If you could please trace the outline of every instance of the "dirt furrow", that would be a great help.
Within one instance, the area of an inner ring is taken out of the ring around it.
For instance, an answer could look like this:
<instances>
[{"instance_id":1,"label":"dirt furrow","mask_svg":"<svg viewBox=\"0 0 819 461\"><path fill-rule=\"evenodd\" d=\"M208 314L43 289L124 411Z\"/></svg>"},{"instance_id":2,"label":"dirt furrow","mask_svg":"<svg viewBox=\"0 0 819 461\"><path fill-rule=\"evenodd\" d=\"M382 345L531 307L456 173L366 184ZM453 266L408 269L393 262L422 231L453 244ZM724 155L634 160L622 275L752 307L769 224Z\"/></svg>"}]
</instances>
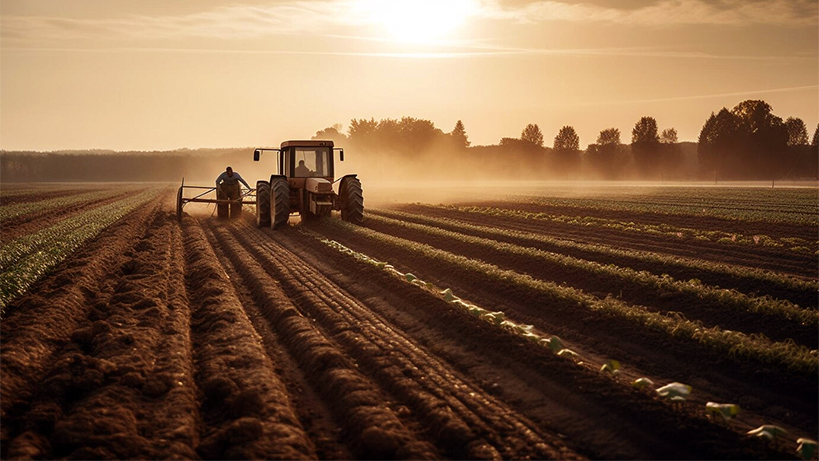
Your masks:
<instances>
[{"instance_id":1,"label":"dirt furrow","mask_svg":"<svg viewBox=\"0 0 819 461\"><path fill-rule=\"evenodd\" d=\"M517 416L506 407L478 388L466 382L439 360L426 353L402 333L387 325L364 306L299 259L291 256L282 248L253 230L250 234L238 233L240 240L271 268L279 280L294 280L284 288L289 295L297 299L300 307L311 315L353 356L381 382L432 427L437 443L450 449L450 456L471 458L491 456L492 450L487 451L490 444L504 457L573 457L573 453L558 451L550 446L563 444L537 433L528 421ZM267 254L277 254L276 258L270 258Z\"/></svg>"},{"instance_id":2,"label":"dirt furrow","mask_svg":"<svg viewBox=\"0 0 819 461\"><path fill-rule=\"evenodd\" d=\"M212 247L226 271L247 315L262 339L266 353L272 358L276 366L276 371L286 387L294 408L301 423L316 448L316 454L319 459L354 459L350 446L341 438L344 428L335 422L327 402L323 400L307 372L302 369L297 358L290 354L283 341L274 330L254 298L259 296L260 291L254 291L256 279L249 277L253 283L248 283L236 267L236 263L227 256L218 243L210 226L203 229Z\"/></svg>"},{"instance_id":3,"label":"dirt furrow","mask_svg":"<svg viewBox=\"0 0 819 461\"><path fill-rule=\"evenodd\" d=\"M0 441L7 442L11 430L16 430L14 425L8 423L10 415L22 411L30 400L36 384L42 380L49 363L54 361L54 353L68 343L78 324L88 317L93 305L93 300L101 293L110 292L107 275L112 274L128 259L125 255L148 231L150 217L156 213L163 199L158 197L110 227L102 234L54 269L51 274L33 286L30 292L8 306L7 315L0 326L2 341L0 348L0 371L2 375L2 385L0 389L0 403L2 410L0 417L3 421ZM2 443L4 449L8 447L8 443Z\"/></svg>"},{"instance_id":4,"label":"dirt furrow","mask_svg":"<svg viewBox=\"0 0 819 461\"><path fill-rule=\"evenodd\" d=\"M225 273L198 223L190 218L185 218L183 225L186 263L185 280L191 305L191 337L193 346L194 374L200 406L200 443L196 450L200 457L210 459L299 459L316 458L315 450L300 424L288 397L286 388L275 373L271 360L264 352L260 339L242 308Z\"/></svg>"},{"instance_id":5,"label":"dirt furrow","mask_svg":"<svg viewBox=\"0 0 819 461\"><path fill-rule=\"evenodd\" d=\"M681 312L688 319L702 321L706 327L716 326L749 334L761 333L776 341L792 340L801 345L814 348L819 340L816 324L803 326L797 319L789 320L779 314L749 311L726 306L724 300L707 300L696 294L649 286L640 280L616 277L590 268L573 267L532 254L510 251L490 245L484 246L467 242L456 237L433 235L387 222L371 219L365 224L373 230L425 244L474 259L479 259L502 268L531 275L536 278L570 286L593 294L601 298L612 295L629 303L645 306L652 311L667 312Z\"/></svg>"},{"instance_id":6,"label":"dirt furrow","mask_svg":"<svg viewBox=\"0 0 819 461\"><path fill-rule=\"evenodd\" d=\"M482 277L466 272L453 265L431 260L414 253L365 238L332 226L318 227L323 235L339 241L349 247L393 264L402 271L411 271L440 286L457 288L459 293L468 293L469 299L493 310L503 310L521 322L533 324L541 330L569 338L602 356L620 359L648 376L689 377L689 383L701 388L721 401L736 401L745 408L807 431L815 431L817 422L813 410L817 405L816 380L807 377L793 376L781 370L767 370L758 364L746 364L707 351L696 345L645 329L638 336L634 334L633 325L610 317L602 318L568 304L563 305L553 299L546 299L536 293L519 290L490 278ZM779 391L783 388L789 388L787 394Z\"/></svg>"},{"instance_id":7,"label":"dirt furrow","mask_svg":"<svg viewBox=\"0 0 819 461\"><path fill-rule=\"evenodd\" d=\"M579 226L541 220L528 220L523 218L499 217L413 205L406 205L396 208L402 211L421 214L432 217L447 217L476 225L517 230L536 233L558 238L586 243L593 243L628 249L635 249L701 259L729 264L765 269L812 278L816 278L816 263L815 256L795 253L789 250L757 246L749 247L702 241L691 239L681 240L665 237L658 237L643 233L633 234L597 226Z\"/></svg>"},{"instance_id":8,"label":"dirt furrow","mask_svg":"<svg viewBox=\"0 0 819 461\"><path fill-rule=\"evenodd\" d=\"M553 355L547 350L454 309L441 299L346 255L339 254L316 240L284 233L277 241L365 303L368 308L412 335L413 339L463 373L482 388L549 432L557 433L576 451L591 458L713 458L751 456L752 450L740 436L716 429L711 424L686 412L677 412L629 387L617 384L607 376Z\"/></svg>"},{"instance_id":9,"label":"dirt furrow","mask_svg":"<svg viewBox=\"0 0 819 461\"><path fill-rule=\"evenodd\" d=\"M196 401L192 384L188 320L189 316L182 277L181 242L178 228L171 213L163 212L151 216L149 230L132 249L124 254L126 261L106 278L107 290L101 291L93 300L90 314L71 335L71 340L58 353L43 382L38 385L31 408L22 424L26 431L11 441L8 454L12 458L28 457L45 458L156 458L161 457L190 458L195 456L196 432Z\"/></svg>"},{"instance_id":10,"label":"dirt furrow","mask_svg":"<svg viewBox=\"0 0 819 461\"><path fill-rule=\"evenodd\" d=\"M361 458L436 458L440 456L435 448L418 437L387 404L388 400L375 384L358 370L358 365L339 350L337 345L318 330L311 320L305 317L253 257L247 253L235 239L224 239L220 243L221 248L234 264L244 284L248 286L258 307L262 310L276 333L307 374L317 391L329 404L339 424L344 427L344 432L354 453Z\"/></svg>"}]
</instances>

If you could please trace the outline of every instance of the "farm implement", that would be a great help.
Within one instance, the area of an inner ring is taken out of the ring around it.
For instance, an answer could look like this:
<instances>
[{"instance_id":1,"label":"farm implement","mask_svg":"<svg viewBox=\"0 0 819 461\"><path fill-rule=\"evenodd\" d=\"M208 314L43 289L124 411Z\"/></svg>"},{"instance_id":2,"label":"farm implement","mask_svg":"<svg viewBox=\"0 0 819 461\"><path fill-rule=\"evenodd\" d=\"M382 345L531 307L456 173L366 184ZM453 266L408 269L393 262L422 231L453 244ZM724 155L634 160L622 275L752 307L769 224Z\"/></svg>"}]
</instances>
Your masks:
<instances>
[{"instance_id":1,"label":"farm implement","mask_svg":"<svg viewBox=\"0 0 819 461\"><path fill-rule=\"evenodd\" d=\"M183 208L188 203L216 203L217 216L222 219L233 218L237 218L241 215L243 205L256 205L256 188L238 192L238 199L231 199L227 198L223 191L216 187L198 186L185 186L183 177L182 184L178 190L176 205L176 212L177 220L181 221ZM185 189L195 192L193 197L185 197ZM208 195L213 193L217 194L215 198L207 197Z\"/></svg>"}]
</instances>

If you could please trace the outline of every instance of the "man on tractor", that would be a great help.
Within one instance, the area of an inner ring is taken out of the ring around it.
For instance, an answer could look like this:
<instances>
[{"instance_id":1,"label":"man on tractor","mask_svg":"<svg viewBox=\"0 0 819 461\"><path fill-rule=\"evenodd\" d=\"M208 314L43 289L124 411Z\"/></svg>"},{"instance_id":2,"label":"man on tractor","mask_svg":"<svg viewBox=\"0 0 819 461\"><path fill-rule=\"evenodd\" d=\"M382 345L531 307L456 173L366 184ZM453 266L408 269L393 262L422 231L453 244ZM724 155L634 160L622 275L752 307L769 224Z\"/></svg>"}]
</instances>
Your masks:
<instances>
[{"instance_id":1,"label":"man on tractor","mask_svg":"<svg viewBox=\"0 0 819 461\"><path fill-rule=\"evenodd\" d=\"M232 167L227 166L225 172L221 173L216 180L217 200L240 200L240 192L239 181L248 189L252 189L239 173L233 171ZM226 204L222 207L217 205L218 214L220 218L226 218L228 207ZM234 210L231 215L240 213L241 205L237 204L238 205L229 207Z\"/></svg>"}]
</instances>

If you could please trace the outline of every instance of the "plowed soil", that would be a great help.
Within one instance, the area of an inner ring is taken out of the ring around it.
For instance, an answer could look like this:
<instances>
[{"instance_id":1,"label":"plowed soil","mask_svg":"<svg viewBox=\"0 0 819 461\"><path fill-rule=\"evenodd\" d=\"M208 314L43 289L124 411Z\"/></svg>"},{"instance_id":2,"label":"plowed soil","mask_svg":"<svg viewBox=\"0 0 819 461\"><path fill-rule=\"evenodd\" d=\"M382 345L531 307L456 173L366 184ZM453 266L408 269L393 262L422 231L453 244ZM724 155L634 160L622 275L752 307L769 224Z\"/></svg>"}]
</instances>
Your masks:
<instances>
[{"instance_id":1,"label":"plowed soil","mask_svg":"<svg viewBox=\"0 0 819 461\"><path fill-rule=\"evenodd\" d=\"M779 373L704 354L692 354L688 346L570 312L538 309L538 300L410 254L403 254L318 222L276 230L255 228L250 213L235 222L186 215L180 224L174 215L174 190L133 212L78 251L11 305L0 327L0 421L0 458L30 458L383 459L401 458L498 459L780 459L792 456L794 439L817 431L816 379ZM589 363L578 364L455 309L442 299L323 244L315 235L327 237L469 296L472 301L568 339ZM630 386L628 377L613 377L597 371L606 357L627 357L628 376L649 376L660 385L676 380L694 385L698 395L689 402L673 405ZM709 399L742 404L745 411L732 425L711 421L701 407ZM788 428L788 440L776 445L743 436L745 431L764 422ZM470 249L453 245L447 249L478 257Z\"/></svg>"}]
</instances>

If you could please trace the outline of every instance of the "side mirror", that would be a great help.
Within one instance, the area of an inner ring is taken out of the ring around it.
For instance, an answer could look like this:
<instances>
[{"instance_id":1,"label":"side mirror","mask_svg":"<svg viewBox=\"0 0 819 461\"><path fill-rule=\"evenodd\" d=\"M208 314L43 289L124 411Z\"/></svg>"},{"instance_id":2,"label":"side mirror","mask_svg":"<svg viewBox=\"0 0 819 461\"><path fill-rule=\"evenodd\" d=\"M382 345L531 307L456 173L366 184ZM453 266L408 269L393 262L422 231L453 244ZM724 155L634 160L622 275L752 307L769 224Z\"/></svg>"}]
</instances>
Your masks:
<instances>
[{"instance_id":1,"label":"side mirror","mask_svg":"<svg viewBox=\"0 0 819 461\"><path fill-rule=\"evenodd\" d=\"M340 149L340 161L344 161L344 150L342 149Z\"/></svg>"},{"instance_id":2,"label":"side mirror","mask_svg":"<svg viewBox=\"0 0 819 461\"><path fill-rule=\"evenodd\" d=\"M259 161L261 152L259 149L257 149L254 151L253 160L255 161Z\"/></svg>"}]
</instances>

